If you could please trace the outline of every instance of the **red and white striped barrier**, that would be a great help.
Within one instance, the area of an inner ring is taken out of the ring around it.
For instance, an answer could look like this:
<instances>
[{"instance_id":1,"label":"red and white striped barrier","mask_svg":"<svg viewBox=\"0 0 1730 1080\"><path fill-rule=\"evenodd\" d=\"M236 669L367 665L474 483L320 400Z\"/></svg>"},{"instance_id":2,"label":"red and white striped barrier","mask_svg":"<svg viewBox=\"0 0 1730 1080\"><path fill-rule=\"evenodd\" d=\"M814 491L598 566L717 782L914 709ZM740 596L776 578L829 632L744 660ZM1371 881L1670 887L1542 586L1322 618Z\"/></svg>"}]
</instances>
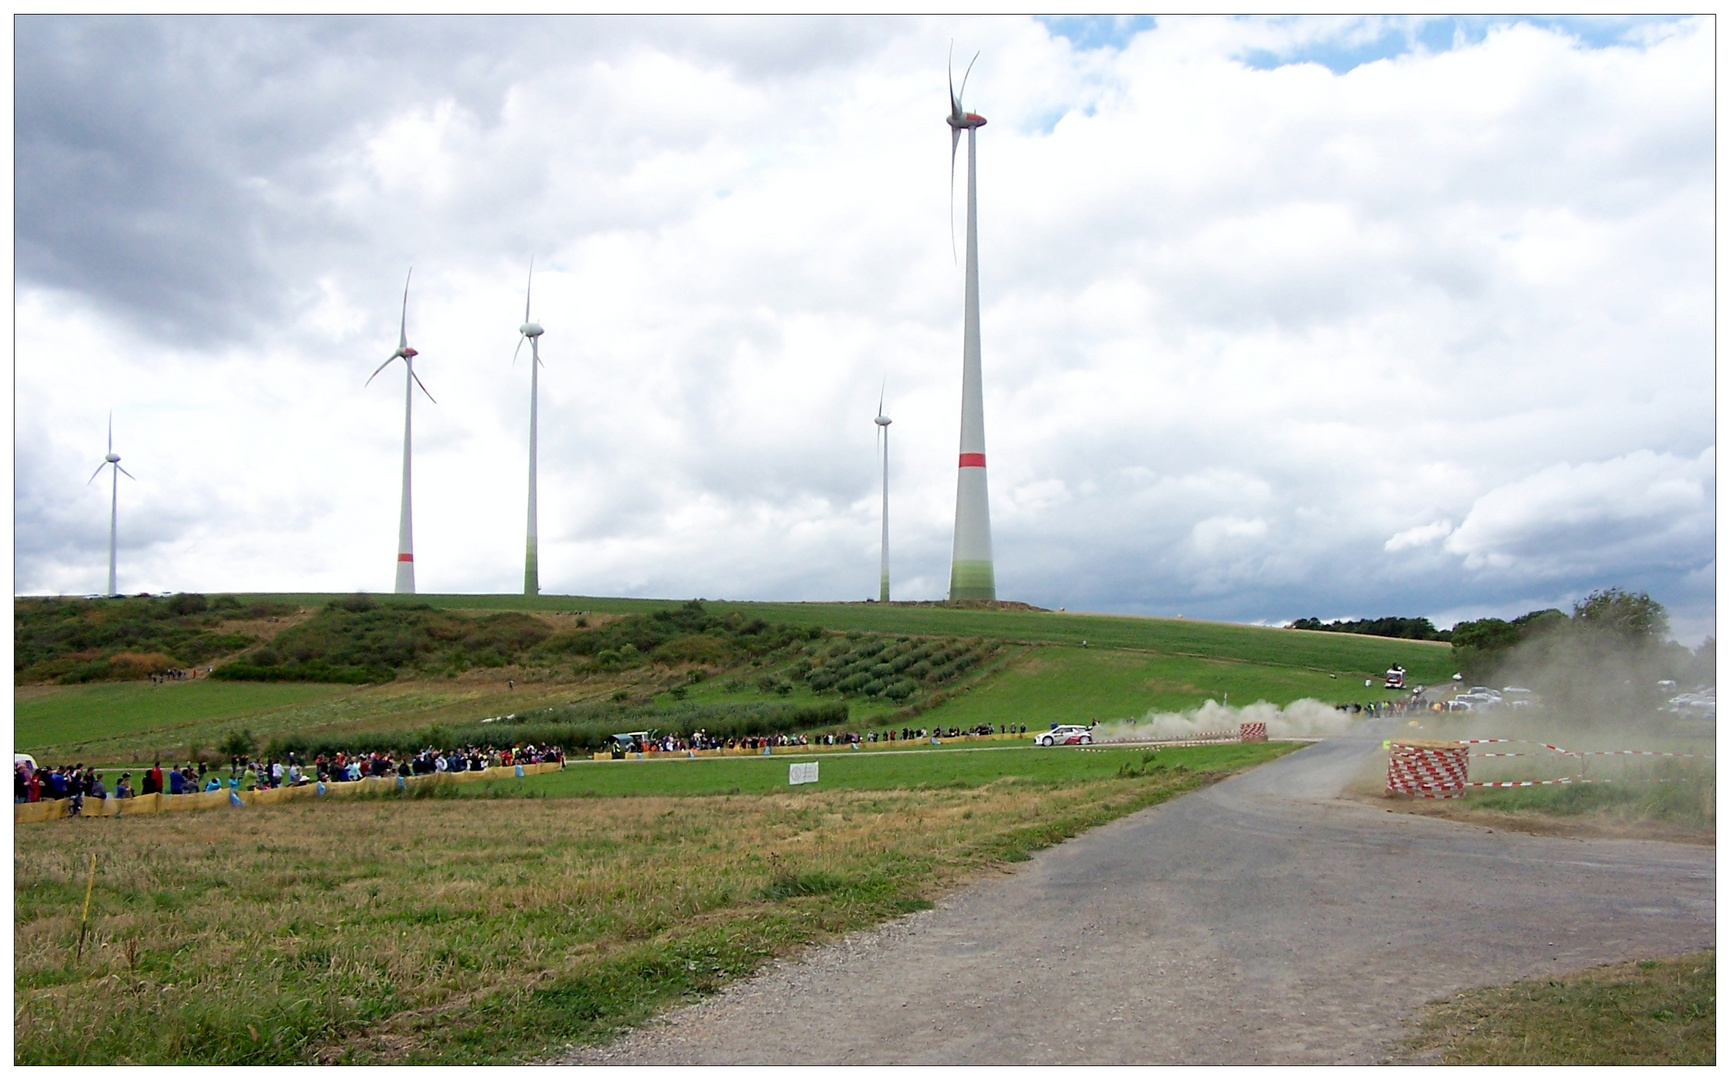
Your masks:
<instances>
[{"instance_id":1,"label":"red and white striped barrier","mask_svg":"<svg viewBox=\"0 0 1730 1080\"><path fill-rule=\"evenodd\" d=\"M1573 756L1611 756L1626 755L1676 757L1693 758L1701 755L1676 752L1668 752L1637 750L1606 750L1590 751L1570 750L1556 745L1516 739L1466 739L1457 741L1462 745L1501 744L1518 744L1536 746L1558 753ZM1483 757L1537 756L1532 754L1517 752L1491 752L1475 755Z\"/></svg>"},{"instance_id":2,"label":"red and white striped barrier","mask_svg":"<svg viewBox=\"0 0 1730 1080\"><path fill-rule=\"evenodd\" d=\"M1268 742L1267 726L1264 722L1244 722L1239 725L1239 742Z\"/></svg>"},{"instance_id":3,"label":"red and white striped barrier","mask_svg":"<svg viewBox=\"0 0 1730 1080\"><path fill-rule=\"evenodd\" d=\"M1448 799L1461 797L1467 785L1468 775L1468 749L1456 743L1424 742L1420 743L1390 743L1387 788L1388 793L1424 798Z\"/></svg>"}]
</instances>

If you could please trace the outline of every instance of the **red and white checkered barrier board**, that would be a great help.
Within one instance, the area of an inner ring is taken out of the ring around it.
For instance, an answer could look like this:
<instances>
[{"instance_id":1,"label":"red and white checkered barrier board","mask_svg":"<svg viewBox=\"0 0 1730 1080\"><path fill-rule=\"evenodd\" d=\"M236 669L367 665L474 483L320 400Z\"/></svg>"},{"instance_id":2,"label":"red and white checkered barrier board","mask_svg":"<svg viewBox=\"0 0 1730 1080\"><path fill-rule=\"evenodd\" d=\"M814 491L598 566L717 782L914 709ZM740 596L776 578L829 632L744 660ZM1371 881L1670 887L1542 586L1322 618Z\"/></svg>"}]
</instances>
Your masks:
<instances>
[{"instance_id":1,"label":"red and white checkered barrier board","mask_svg":"<svg viewBox=\"0 0 1730 1080\"><path fill-rule=\"evenodd\" d=\"M1266 724L1262 722L1244 722L1239 725L1239 741L1244 742L1268 742L1268 737Z\"/></svg>"},{"instance_id":2,"label":"red and white checkered barrier board","mask_svg":"<svg viewBox=\"0 0 1730 1080\"><path fill-rule=\"evenodd\" d=\"M1465 746L1421 746L1391 743L1389 747L1389 763L1386 783L1388 792L1423 798L1447 799L1462 797L1467 785L1469 752Z\"/></svg>"}]
</instances>

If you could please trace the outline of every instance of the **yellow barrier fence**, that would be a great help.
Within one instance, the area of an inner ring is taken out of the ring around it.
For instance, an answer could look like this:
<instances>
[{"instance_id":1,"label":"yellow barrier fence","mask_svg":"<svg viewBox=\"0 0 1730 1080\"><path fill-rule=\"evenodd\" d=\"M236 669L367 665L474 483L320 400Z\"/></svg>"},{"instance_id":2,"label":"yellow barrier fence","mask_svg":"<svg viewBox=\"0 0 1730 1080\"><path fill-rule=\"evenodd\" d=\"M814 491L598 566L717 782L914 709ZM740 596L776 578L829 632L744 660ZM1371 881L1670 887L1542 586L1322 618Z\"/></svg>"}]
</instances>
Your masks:
<instances>
[{"instance_id":1,"label":"yellow barrier fence","mask_svg":"<svg viewBox=\"0 0 1730 1080\"><path fill-rule=\"evenodd\" d=\"M408 777L368 777L358 781L313 783L296 786L231 792L228 788L182 795L152 794L129 798L83 799L83 817L116 817L210 809L232 806L234 797L244 806L263 806L310 798L337 797L369 791L386 791L397 787L400 781L406 787L431 782L464 782L512 778L560 770L564 766L556 762L493 767L482 770L431 774ZM70 799L13 804L15 824L38 823L69 817Z\"/></svg>"}]
</instances>

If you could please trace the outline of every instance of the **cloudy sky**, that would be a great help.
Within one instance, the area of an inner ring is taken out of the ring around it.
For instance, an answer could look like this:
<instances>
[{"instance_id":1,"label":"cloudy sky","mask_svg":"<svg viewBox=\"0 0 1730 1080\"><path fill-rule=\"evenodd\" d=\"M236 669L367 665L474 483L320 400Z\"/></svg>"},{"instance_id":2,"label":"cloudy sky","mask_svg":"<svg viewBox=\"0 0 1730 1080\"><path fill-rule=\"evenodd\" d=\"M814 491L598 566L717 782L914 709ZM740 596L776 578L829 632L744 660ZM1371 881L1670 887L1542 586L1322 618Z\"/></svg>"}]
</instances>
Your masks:
<instances>
[{"instance_id":1,"label":"cloudy sky","mask_svg":"<svg viewBox=\"0 0 1730 1080\"><path fill-rule=\"evenodd\" d=\"M545 592L742 599L859 599L876 594L878 511L872 418L884 380L892 426L892 557L897 599L939 598L947 592L960 390L962 272L952 256L945 62L979 52L966 103L981 113L979 203L986 421L999 595L1044 606L1257 621L1406 614L1453 620L1563 604L1603 585L1648 590L1671 609L1680 638L1697 642L1714 617L1713 31L1704 20L381 19L23 19L15 23L15 590L98 592L105 583L109 491L86 480L102 458L108 412L127 469L119 494L121 590L388 590L393 580L401 459L401 367L362 385L395 346L404 273L415 268L407 325L432 402L415 405L415 548L423 592L520 590L526 494L528 365L512 361L530 256L542 338L540 565Z\"/></svg>"}]
</instances>

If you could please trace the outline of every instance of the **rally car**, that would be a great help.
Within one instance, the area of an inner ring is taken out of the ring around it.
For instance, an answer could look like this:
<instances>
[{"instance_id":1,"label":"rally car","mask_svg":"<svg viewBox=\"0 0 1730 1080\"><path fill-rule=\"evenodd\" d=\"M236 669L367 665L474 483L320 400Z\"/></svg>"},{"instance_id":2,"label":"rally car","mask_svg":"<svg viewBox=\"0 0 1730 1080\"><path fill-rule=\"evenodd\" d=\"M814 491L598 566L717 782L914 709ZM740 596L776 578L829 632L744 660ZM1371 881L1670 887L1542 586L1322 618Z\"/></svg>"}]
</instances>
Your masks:
<instances>
[{"instance_id":1,"label":"rally car","mask_svg":"<svg viewBox=\"0 0 1730 1080\"><path fill-rule=\"evenodd\" d=\"M1071 745L1086 745L1092 743L1091 728L1081 725L1055 725L1051 729L1036 736L1035 741L1038 746Z\"/></svg>"}]
</instances>

